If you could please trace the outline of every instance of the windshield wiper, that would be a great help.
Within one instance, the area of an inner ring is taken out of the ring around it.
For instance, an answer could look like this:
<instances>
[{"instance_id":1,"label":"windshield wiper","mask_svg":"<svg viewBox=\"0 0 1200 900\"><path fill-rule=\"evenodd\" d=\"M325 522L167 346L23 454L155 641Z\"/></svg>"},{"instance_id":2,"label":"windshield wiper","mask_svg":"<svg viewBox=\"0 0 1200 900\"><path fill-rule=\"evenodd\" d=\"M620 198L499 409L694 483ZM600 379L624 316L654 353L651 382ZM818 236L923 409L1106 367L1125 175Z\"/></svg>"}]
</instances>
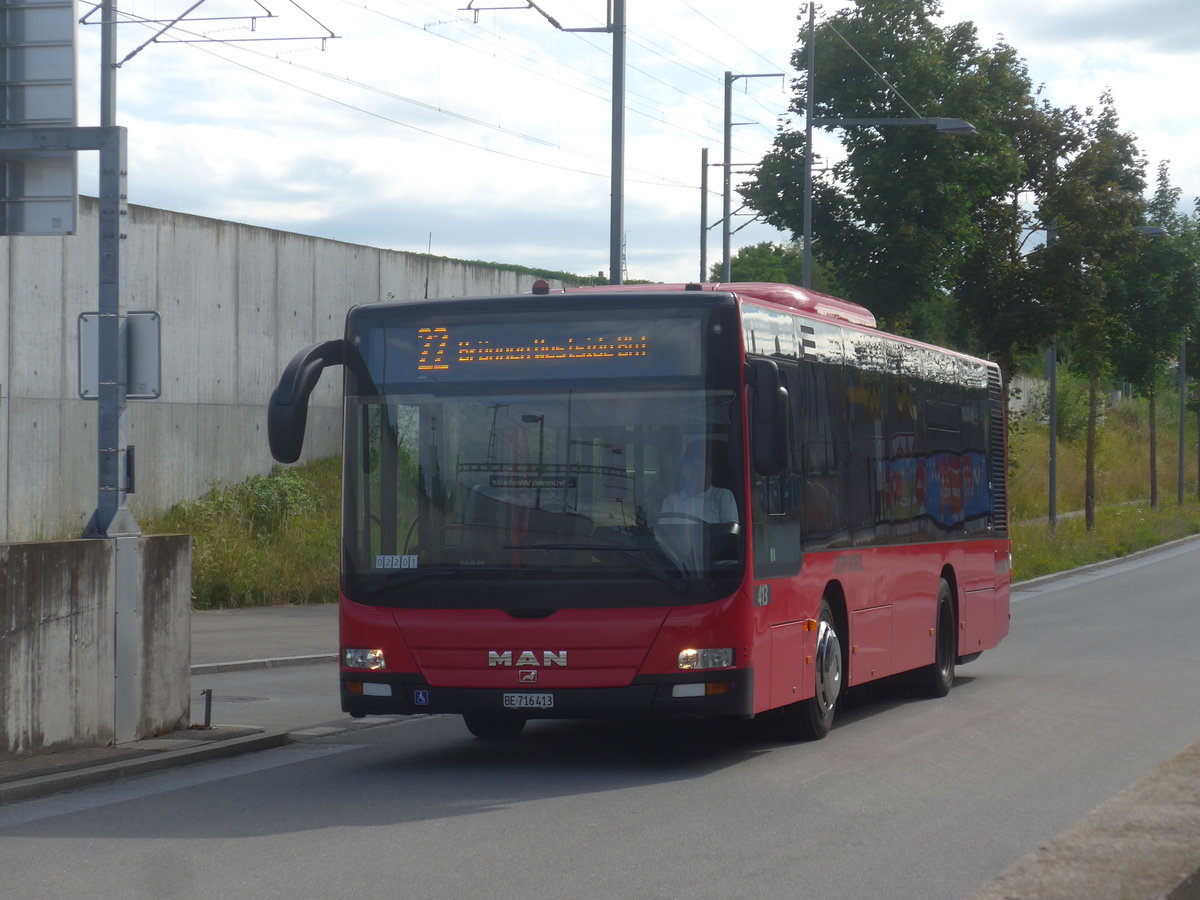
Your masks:
<instances>
[{"instance_id":1,"label":"windshield wiper","mask_svg":"<svg viewBox=\"0 0 1200 900\"><path fill-rule=\"evenodd\" d=\"M449 569L443 566L409 571L386 576L367 582L364 578L363 589L367 595L373 595L393 589L405 587L436 575L448 580L468 580L473 577L478 578L485 576L496 577L497 573L511 576L514 570L506 566L474 566ZM534 572L548 573L556 571L552 566L522 566L520 571L524 573ZM361 573L357 578L363 579Z\"/></svg>"},{"instance_id":2,"label":"windshield wiper","mask_svg":"<svg viewBox=\"0 0 1200 900\"><path fill-rule=\"evenodd\" d=\"M633 552L651 552L651 548L622 547L604 544L547 543L508 545L502 549L529 550L573 550L614 553L640 570L646 572L670 587L676 594L681 594L687 589L688 581L687 574L668 558L678 574L674 575L665 571L660 567L634 556Z\"/></svg>"}]
</instances>

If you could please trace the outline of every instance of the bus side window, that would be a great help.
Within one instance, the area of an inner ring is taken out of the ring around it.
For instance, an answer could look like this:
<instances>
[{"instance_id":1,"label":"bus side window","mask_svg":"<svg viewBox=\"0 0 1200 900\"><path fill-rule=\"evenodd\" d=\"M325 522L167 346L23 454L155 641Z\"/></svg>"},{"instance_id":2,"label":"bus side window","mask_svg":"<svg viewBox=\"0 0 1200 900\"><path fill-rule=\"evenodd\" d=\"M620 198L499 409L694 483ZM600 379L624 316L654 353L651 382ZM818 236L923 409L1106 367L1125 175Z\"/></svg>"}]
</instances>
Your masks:
<instances>
[{"instance_id":1,"label":"bus side window","mask_svg":"<svg viewBox=\"0 0 1200 900\"><path fill-rule=\"evenodd\" d=\"M877 536L877 517L879 513L879 496L882 490L883 448L883 377L878 371L868 371L851 363L846 366L846 395L848 403L849 439L847 523L850 529L853 543L857 546L875 544Z\"/></svg>"},{"instance_id":2,"label":"bus side window","mask_svg":"<svg viewBox=\"0 0 1200 900\"><path fill-rule=\"evenodd\" d=\"M822 549L847 542L845 485L846 477L845 393L843 388L841 365L807 360L801 363L798 372L799 380L796 416L797 471L800 477L799 505L805 548L809 550Z\"/></svg>"},{"instance_id":3,"label":"bus side window","mask_svg":"<svg viewBox=\"0 0 1200 900\"><path fill-rule=\"evenodd\" d=\"M780 577L797 574L802 560L801 511L799 500L799 468L795 461L798 445L793 439L789 444L788 466L779 474L767 476L753 470L751 498L753 521L754 561L756 577ZM792 423L796 422L797 406L801 385L796 364L777 359L781 379L788 392Z\"/></svg>"}]
</instances>

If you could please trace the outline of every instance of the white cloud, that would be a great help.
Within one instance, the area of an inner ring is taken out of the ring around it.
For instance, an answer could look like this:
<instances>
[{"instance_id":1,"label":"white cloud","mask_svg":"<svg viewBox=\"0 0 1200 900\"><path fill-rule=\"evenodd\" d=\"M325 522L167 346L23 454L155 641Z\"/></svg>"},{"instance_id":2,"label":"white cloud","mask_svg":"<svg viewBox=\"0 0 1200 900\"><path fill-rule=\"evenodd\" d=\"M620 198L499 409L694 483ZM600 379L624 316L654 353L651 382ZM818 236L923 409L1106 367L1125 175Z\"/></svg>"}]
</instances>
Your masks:
<instances>
[{"instance_id":1,"label":"white cloud","mask_svg":"<svg viewBox=\"0 0 1200 900\"><path fill-rule=\"evenodd\" d=\"M321 51L316 41L150 45L122 66L118 75L119 119L129 130L131 201L402 250L433 252L586 273L608 268L610 36L558 32L532 10L483 11L475 24L459 0L313 0L300 5L340 36ZM734 163L754 163L770 145L776 118L788 104L801 3L784 0L656 0L629 4L626 139L626 245L629 276L688 281L699 273L700 153L707 146L711 164L722 160L723 71L741 74L785 72L788 78L735 81L734 122L758 122L734 128ZM1034 82L1046 81L1052 103L1089 105L1111 86L1125 127L1136 133L1152 167L1167 158L1186 196L1200 195L1197 116L1171 95L1200 81L1194 48L1200 23L1189 2L1144 2L1131 14L1128 3L1054 0L945 0L946 21L973 18L985 43L1001 32L1028 61ZM249 32L244 22L193 25L223 37L316 34L319 28L290 5ZM81 125L97 121L98 28L83 27L80 66ZM540 4L568 28L599 25L607 0L541 0ZM733 246L786 237L760 224L737 232ZM127 0L125 10L151 18L166 15L163 0ZM140 25L121 26L122 55L150 36ZM241 0L207 0L204 16L254 8ZM720 217L720 169L710 168L710 222ZM710 230L709 264L720 256L720 229ZM94 190L95 176L85 163L80 173L85 190Z\"/></svg>"}]
</instances>

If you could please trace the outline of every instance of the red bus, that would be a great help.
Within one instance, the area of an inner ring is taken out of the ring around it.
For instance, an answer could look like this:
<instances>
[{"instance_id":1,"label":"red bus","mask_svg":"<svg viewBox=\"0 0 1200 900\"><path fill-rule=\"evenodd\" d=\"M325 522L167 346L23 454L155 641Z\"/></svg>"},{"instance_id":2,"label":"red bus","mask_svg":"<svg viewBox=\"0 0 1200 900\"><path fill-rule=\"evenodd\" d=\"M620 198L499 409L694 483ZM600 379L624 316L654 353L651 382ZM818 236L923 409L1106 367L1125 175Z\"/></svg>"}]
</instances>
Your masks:
<instances>
[{"instance_id":1,"label":"red bus","mask_svg":"<svg viewBox=\"0 0 1200 900\"><path fill-rule=\"evenodd\" d=\"M477 737L515 737L529 718L664 715L773 718L787 737L819 738L828 732L845 689L902 673L925 695L946 695L959 665L995 646L1008 632L1010 565L1006 493L1006 437L999 368L992 363L880 332L867 309L826 295L779 284L640 285L550 292L543 281L528 295L370 304L349 311L343 339L312 345L292 359L272 397L268 423L272 452L280 462L294 462L301 453L308 398L324 367L341 364L344 372L344 493L340 624L342 709L351 715L458 713Z\"/></svg>"}]
</instances>

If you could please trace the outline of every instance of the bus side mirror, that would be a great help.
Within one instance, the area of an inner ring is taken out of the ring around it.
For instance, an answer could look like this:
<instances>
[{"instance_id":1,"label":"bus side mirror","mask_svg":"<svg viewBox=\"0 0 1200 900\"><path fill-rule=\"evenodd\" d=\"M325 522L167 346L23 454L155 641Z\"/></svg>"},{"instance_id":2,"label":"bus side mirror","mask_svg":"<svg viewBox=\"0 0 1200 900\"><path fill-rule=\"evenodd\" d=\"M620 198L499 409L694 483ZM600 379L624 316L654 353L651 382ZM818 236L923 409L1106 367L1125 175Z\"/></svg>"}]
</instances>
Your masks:
<instances>
[{"instance_id":1,"label":"bus side mirror","mask_svg":"<svg viewBox=\"0 0 1200 900\"><path fill-rule=\"evenodd\" d=\"M313 344L296 354L285 369L277 386L271 396L268 408L268 438L272 456L280 463L294 463L299 457L302 450L306 428L309 398L325 367L343 364L343 341L339 339Z\"/></svg>"},{"instance_id":2,"label":"bus side mirror","mask_svg":"<svg viewBox=\"0 0 1200 900\"><path fill-rule=\"evenodd\" d=\"M749 362L752 397L751 417L753 466L758 473L765 476L777 475L788 469L789 396L776 363L768 359L754 359Z\"/></svg>"}]
</instances>

